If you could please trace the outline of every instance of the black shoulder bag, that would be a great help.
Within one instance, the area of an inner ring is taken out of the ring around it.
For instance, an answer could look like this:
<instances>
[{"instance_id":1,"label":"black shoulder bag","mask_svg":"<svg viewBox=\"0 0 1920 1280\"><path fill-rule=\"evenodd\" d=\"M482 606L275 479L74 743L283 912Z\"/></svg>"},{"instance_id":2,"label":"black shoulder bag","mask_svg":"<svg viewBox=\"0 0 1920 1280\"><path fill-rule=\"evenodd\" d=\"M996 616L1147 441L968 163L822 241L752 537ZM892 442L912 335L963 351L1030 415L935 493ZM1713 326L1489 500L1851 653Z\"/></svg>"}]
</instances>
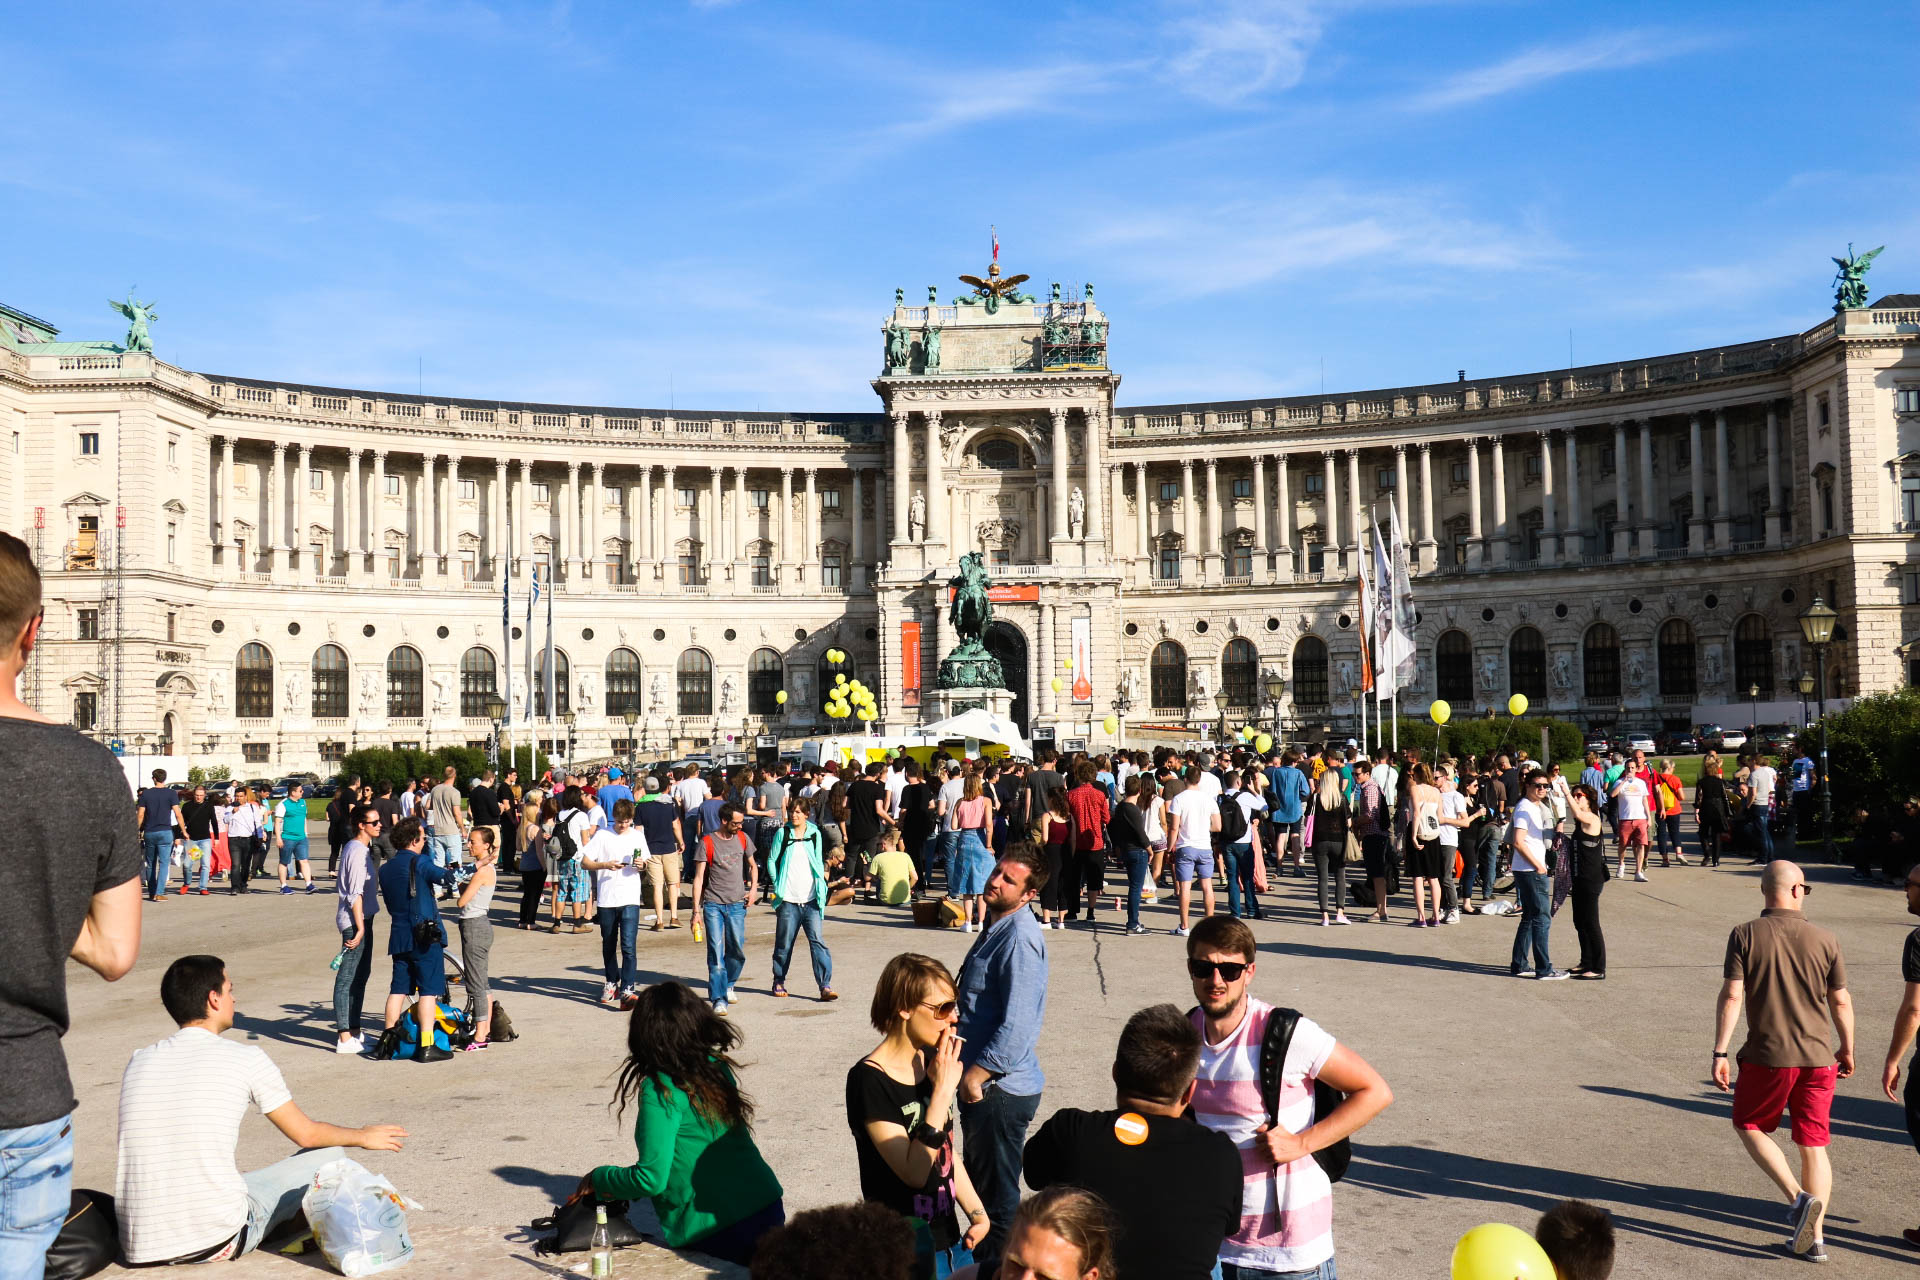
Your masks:
<instances>
[{"instance_id":1,"label":"black shoulder bag","mask_svg":"<svg viewBox=\"0 0 1920 1280\"><path fill-rule=\"evenodd\" d=\"M438 919L415 920L413 928L414 949L416 953L426 951L436 946L444 946L447 940L443 927ZM408 885L410 910L417 902L416 871L421 854L414 854L408 870Z\"/></svg>"},{"instance_id":2,"label":"black shoulder bag","mask_svg":"<svg viewBox=\"0 0 1920 1280\"><path fill-rule=\"evenodd\" d=\"M596 1206L606 1206L610 1241L614 1248L643 1243L645 1238L628 1220L629 1202L622 1200L601 1201L589 1192L583 1194L577 1193L555 1209L552 1215L534 1219L530 1226L532 1232L551 1232L534 1242L535 1254L579 1253L591 1249L591 1238L596 1225Z\"/></svg>"},{"instance_id":3,"label":"black shoulder bag","mask_svg":"<svg viewBox=\"0 0 1920 1280\"><path fill-rule=\"evenodd\" d=\"M1269 1124L1277 1126L1277 1111L1285 1062L1300 1014L1295 1009L1275 1007L1270 1014L1261 1046L1259 1067L1261 1096ZM1331 1183L1338 1183L1344 1176L1351 1161L1351 1142L1343 1137L1337 1142L1312 1152L1313 1157ZM1346 1095L1316 1077L1313 1082L1315 1120L1324 1118L1345 1101Z\"/></svg>"}]
</instances>

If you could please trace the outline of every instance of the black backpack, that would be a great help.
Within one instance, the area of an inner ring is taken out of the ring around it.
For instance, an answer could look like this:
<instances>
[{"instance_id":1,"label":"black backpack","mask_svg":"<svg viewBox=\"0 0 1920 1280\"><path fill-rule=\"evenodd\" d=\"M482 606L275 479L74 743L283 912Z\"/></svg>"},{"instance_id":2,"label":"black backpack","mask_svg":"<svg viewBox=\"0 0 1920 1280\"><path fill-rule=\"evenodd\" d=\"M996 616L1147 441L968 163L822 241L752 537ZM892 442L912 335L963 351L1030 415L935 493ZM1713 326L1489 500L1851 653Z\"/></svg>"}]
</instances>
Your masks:
<instances>
[{"instance_id":1,"label":"black backpack","mask_svg":"<svg viewBox=\"0 0 1920 1280\"><path fill-rule=\"evenodd\" d=\"M1238 793L1223 792L1217 800L1220 817L1220 829L1217 835L1221 846L1231 846L1247 840L1248 826L1244 810L1238 802Z\"/></svg>"},{"instance_id":2,"label":"black backpack","mask_svg":"<svg viewBox=\"0 0 1920 1280\"><path fill-rule=\"evenodd\" d=\"M560 815L555 824L554 839L557 843L559 852L555 863L572 861L578 857L579 848L570 830L569 820L575 814L585 811L578 809L570 809Z\"/></svg>"},{"instance_id":3,"label":"black backpack","mask_svg":"<svg viewBox=\"0 0 1920 1280\"><path fill-rule=\"evenodd\" d=\"M1300 1014L1295 1009L1276 1007L1270 1013L1261 1047L1259 1068L1261 1096L1269 1124L1277 1123L1277 1110L1285 1061ZM1313 1152L1313 1157L1332 1184L1343 1179L1351 1160L1351 1142L1343 1137L1337 1142ZM1315 1120L1324 1118L1345 1101L1346 1095L1316 1077L1313 1082Z\"/></svg>"}]
</instances>

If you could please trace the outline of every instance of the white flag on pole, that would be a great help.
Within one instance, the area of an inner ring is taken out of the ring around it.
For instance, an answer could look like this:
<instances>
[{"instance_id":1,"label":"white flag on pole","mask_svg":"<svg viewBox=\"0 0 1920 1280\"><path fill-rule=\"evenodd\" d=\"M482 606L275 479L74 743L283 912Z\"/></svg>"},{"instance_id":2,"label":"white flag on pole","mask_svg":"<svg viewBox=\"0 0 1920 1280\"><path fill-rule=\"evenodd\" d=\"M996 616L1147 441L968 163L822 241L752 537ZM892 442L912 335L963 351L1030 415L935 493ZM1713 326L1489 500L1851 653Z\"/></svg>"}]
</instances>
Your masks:
<instances>
[{"instance_id":1,"label":"white flag on pole","mask_svg":"<svg viewBox=\"0 0 1920 1280\"><path fill-rule=\"evenodd\" d=\"M1393 573L1381 526L1377 522L1372 525L1372 541L1371 552L1376 589L1371 629L1377 638L1376 645L1380 656L1376 678L1376 697L1381 700L1395 698L1401 681L1399 671L1402 655L1396 645L1402 639L1394 630Z\"/></svg>"},{"instance_id":2,"label":"white flag on pole","mask_svg":"<svg viewBox=\"0 0 1920 1280\"><path fill-rule=\"evenodd\" d=\"M1407 548L1396 505L1391 510L1391 556L1392 568L1388 595L1392 608L1392 632L1397 638L1395 654L1399 684L1410 684L1416 672L1415 609L1412 591Z\"/></svg>"}]
</instances>

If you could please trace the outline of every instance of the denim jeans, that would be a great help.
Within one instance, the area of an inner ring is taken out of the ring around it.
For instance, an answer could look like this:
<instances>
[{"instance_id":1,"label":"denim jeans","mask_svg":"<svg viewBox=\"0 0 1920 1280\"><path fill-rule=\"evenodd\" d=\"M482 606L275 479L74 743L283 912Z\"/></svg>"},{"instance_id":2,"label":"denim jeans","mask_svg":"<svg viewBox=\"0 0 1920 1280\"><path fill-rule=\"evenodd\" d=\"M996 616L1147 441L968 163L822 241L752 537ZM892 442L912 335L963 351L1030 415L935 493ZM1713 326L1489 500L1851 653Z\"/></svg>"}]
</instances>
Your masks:
<instances>
[{"instance_id":1,"label":"denim jeans","mask_svg":"<svg viewBox=\"0 0 1920 1280\"><path fill-rule=\"evenodd\" d=\"M46 1251L57 1236L70 1208L73 1159L71 1115L40 1124L16 1129L0 1129L0 1275L12 1280L42 1280Z\"/></svg>"},{"instance_id":2,"label":"denim jeans","mask_svg":"<svg viewBox=\"0 0 1920 1280\"><path fill-rule=\"evenodd\" d=\"M143 887L150 898L165 894L169 874L173 838L170 830L148 831L143 833L144 862Z\"/></svg>"},{"instance_id":3,"label":"denim jeans","mask_svg":"<svg viewBox=\"0 0 1920 1280\"><path fill-rule=\"evenodd\" d=\"M1224 846L1224 866L1227 882L1229 913L1238 918L1242 913L1241 904L1244 891L1248 914L1258 919L1260 913L1255 888L1255 870L1251 841Z\"/></svg>"},{"instance_id":4,"label":"denim jeans","mask_svg":"<svg viewBox=\"0 0 1920 1280\"><path fill-rule=\"evenodd\" d=\"M367 927L357 947L347 952L334 976L333 1002L336 1031L348 1031L358 1034L361 1029L361 1013L365 990L370 976L373 930ZM354 936L351 929L340 930L342 947Z\"/></svg>"},{"instance_id":5,"label":"denim jeans","mask_svg":"<svg viewBox=\"0 0 1920 1280\"><path fill-rule=\"evenodd\" d=\"M318 1170L332 1161L347 1158L345 1149L338 1146L306 1150L264 1168L243 1175L248 1201L248 1223L237 1256L256 1250L272 1231L302 1213L302 1197Z\"/></svg>"},{"instance_id":6,"label":"denim jeans","mask_svg":"<svg viewBox=\"0 0 1920 1280\"><path fill-rule=\"evenodd\" d=\"M804 928L809 944L813 974L822 992L832 987L832 957L821 938L822 910L814 901L799 903L782 900L778 903L772 965L775 984L784 984L790 964L792 950L798 931Z\"/></svg>"},{"instance_id":7,"label":"denim jeans","mask_svg":"<svg viewBox=\"0 0 1920 1280\"><path fill-rule=\"evenodd\" d=\"M1225 1262L1220 1263L1221 1280L1338 1280L1334 1258L1330 1258L1318 1266L1302 1270L1279 1272L1241 1266Z\"/></svg>"},{"instance_id":8,"label":"denim jeans","mask_svg":"<svg viewBox=\"0 0 1920 1280\"><path fill-rule=\"evenodd\" d=\"M1527 967L1528 950L1531 946L1535 973L1540 976L1550 972L1549 939L1551 896L1551 876L1525 869L1515 865L1514 880L1521 910L1521 917L1514 940L1510 968L1517 973Z\"/></svg>"},{"instance_id":9,"label":"denim jeans","mask_svg":"<svg viewBox=\"0 0 1920 1280\"><path fill-rule=\"evenodd\" d=\"M1774 858L1772 837L1767 809L1756 806L1752 823L1755 833L1757 857L1769 863Z\"/></svg>"},{"instance_id":10,"label":"denim jeans","mask_svg":"<svg viewBox=\"0 0 1920 1280\"><path fill-rule=\"evenodd\" d=\"M960 831L940 831L934 838L937 842L937 855L939 859L947 892L951 895L954 882L955 864L960 848Z\"/></svg>"},{"instance_id":11,"label":"denim jeans","mask_svg":"<svg viewBox=\"0 0 1920 1280\"><path fill-rule=\"evenodd\" d=\"M1139 924L1139 914L1143 891L1149 872L1150 862L1147 850L1140 848L1129 848L1122 851L1120 856L1128 877L1128 912L1127 925L1129 929Z\"/></svg>"},{"instance_id":12,"label":"denim jeans","mask_svg":"<svg viewBox=\"0 0 1920 1280\"><path fill-rule=\"evenodd\" d=\"M716 1003L727 999L745 966L745 949L746 904L742 902L726 904L703 903L702 910L709 978L709 1000Z\"/></svg>"},{"instance_id":13,"label":"denim jeans","mask_svg":"<svg viewBox=\"0 0 1920 1280\"><path fill-rule=\"evenodd\" d=\"M990 1231L974 1249L975 1258L984 1266L1000 1259L1019 1200L1022 1159L1027 1133L1041 1100L1040 1095L1016 1095L1002 1091L996 1083L988 1083L979 1102L960 1104L965 1168L991 1223Z\"/></svg>"},{"instance_id":14,"label":"denim jeans","mask_svg":"<svg viewBox=\"0 0 1920 1280\"><path fill-rule=\"evenodd\" d=\"M622 992L637 985L636 951L639 905L616 906L597 909L597 920L601 934L604 981L615 984ZM618 948L618 965L616 965L616 941Z\"/></svg>"},{"instance_id":15,"label":"denim jeans","mask_svg":"<svg viewBox=\"0 0 1920 1280\"><path fill-rule=\"evenodd\" d=\"M198 888L203 891L207 890L211 868L213 840L209 838L189 840L188 862L183 869L183 889L192 883L194 867L198 867Z\"/></svg>"},{"instance_id":16,"label":"denim jeans","mask_svg":"<svg viewBox=\"0 0 1920 1280\"><path fill-rule=\"evenodd\" d=\"M1475 849L1461 851L1465 864L1465 874L1458 889L1457 901L1464 904L1470 902L1477 882L1483 903L1491 897L1496 880L1498 848L1497 843L1489 837L1481 840Z\"/></svg>"},{"instance_id":17,"label":"denim jeans","mask_svg":"<svg viewBox=\"0 0 1920 1280\"><path fill-rule=\"evenodd\" d=\"M456 832L443 836L435 832L427 837L427 850L434 864L444 869L461 861L460 849L461 843Z\"/></svg>"}]
</instances>

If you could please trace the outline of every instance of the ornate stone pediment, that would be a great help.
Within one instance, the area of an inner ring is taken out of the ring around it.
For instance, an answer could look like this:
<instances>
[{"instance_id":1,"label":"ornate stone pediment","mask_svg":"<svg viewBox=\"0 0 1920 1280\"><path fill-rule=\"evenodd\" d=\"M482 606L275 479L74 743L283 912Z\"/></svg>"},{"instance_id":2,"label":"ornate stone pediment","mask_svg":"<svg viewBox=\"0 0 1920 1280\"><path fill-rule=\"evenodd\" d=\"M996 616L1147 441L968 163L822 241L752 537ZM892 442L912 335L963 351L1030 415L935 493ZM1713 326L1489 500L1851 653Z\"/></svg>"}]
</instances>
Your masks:
<instances>
[{"instance_id":1,"label":"ornate stone pediment","mask_svg":"<svg viewBox=\"0 0 1920 1280\"><path fill-rule=\"evenodd\" d=\"M111 505L110 500L90 491L83 491L65 500L61 505L65 507L84 506L102 506Z\"/></svg>"}]
</instances>

